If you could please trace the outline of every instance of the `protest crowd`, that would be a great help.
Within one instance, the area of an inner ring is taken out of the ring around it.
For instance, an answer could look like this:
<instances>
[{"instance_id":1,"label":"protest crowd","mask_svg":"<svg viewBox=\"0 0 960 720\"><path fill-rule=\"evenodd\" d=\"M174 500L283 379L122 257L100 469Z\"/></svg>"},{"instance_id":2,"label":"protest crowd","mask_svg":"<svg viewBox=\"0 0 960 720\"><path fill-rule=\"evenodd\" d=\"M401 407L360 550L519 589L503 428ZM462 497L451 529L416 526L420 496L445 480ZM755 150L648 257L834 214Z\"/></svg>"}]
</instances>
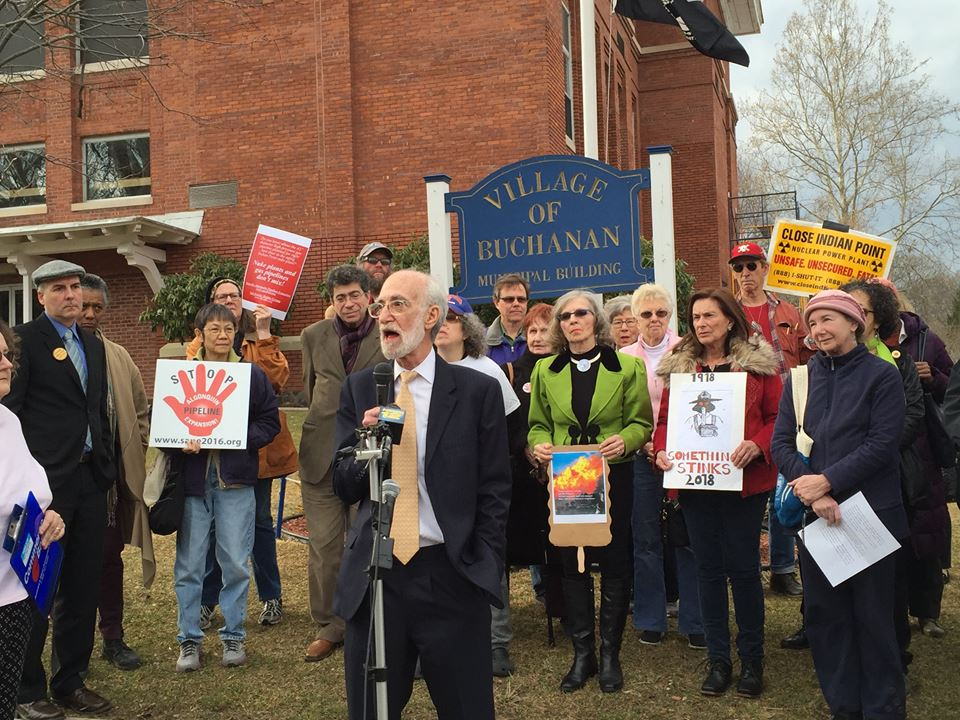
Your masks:
<instances>
[{"instance_id":1,"label":"protest crowd","mask_svg":"<svg viewBox=\"0 0 960 720\"><path fill-rule=\"evenodd\" d=\"M350 719L375 718L374 680L386 679L389 717L400 717L418 677L425 681L439 718L494 718L494 679L525 671L512 659L511 583L528 582L548 617L556 618L571 649L569 672L543 681L570 694L595 681L605 694L630 684L619 659L628 621L644 645L662 644L672 617L690 652L705 654L704 672L689 684L705 696L763 696L765 646L811 653L822 694L833 718L905 718L911 666L911 621L932 638L944 637L939 610L950 563L949 475L960 436L960 378L943 343L888 279L858 279L795 304L764 289L769 266L765 250L751 241L734 246L729 262L737 292L701 287L682 308L657 284L606 302L592 290L572 290L552 303L531 301L531 286L521 274L501 275L492 290L497 317L485 327L469 302L418 271L394 269L392 249L375 241L325 276L331 312L301 332L306 415L298 448L278 399L291 374L267 307L244 308L242 284L226 277L210 281L183 363L250 370L246 388L180 371L183 397L154 397L153 403L201 429L231 398L245 409L244 448L201 442L210 428L178 446L161 448L155 465L146 467L152 408L140 372L127 351L104 335L100 322L109 311L110 291L104 279L71 262L52 259L32 274L43 315L12 329L0 322L0 515L32 493L45 512L35 534L38 545L63 549L53 608L43 613L0 553L0 719L49 720L112 711L109 689L85 684L98 630L103 659L132 673L145 664L124 639L124 545L139 547L146 585L156 573L152 534L177 534L173 572L179 652L168 669L190 674L215 661L229 668L247 663L247 624L278 625L295 599L282 593L272 506L274 481L298 472L309 541L306 601L315 632L297 653L306 662L343 663ZM392 568L382 574L387 671L367 677L373 607L368 572L377 524L390 504ZM892 549L838 582L827 531L843 528L848 512ZM392 437L391 475L401 489L388 504L370 496L370 460L357 457L358 428ZM765 562L771 592L800 599L795 633L783 638L765 638ZM251 576L261 605L248 609ZM215 627L223 652L209 650Z\"/></svg>"}]
</instances>

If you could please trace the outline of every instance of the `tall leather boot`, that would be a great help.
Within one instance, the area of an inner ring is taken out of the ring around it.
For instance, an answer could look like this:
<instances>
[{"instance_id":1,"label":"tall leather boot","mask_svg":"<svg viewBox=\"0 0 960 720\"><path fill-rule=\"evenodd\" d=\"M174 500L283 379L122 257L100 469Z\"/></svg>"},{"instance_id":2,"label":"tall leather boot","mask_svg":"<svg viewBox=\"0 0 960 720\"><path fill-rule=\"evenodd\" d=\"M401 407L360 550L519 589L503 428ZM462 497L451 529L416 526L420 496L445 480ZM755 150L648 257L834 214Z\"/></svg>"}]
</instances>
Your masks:
<instances>
[{"instance_id":1,"label":"tall leather boot","mask_svg":"<svg viewBox=\"0 0 960 720\"><path fill-rule=\"evenodd\" d=\"M574 658L570 669L561 682L561 691L566 692L573 692L583 687L589 679L597 674L597 663L595 647L595 626L592 578L587 574L583 579L579 578L572 579L564 577L562 581L563 594L566 607L567 628L570 634L574 650Z\"/></svg>"},{"instance_id":2,"label":"tall leather boot","mask_svg":"<svg viewBox=\"0 0 960 720\"><path fill-rule=\"evenodd\" d=\"M620 691L623 686L623 676L619 656L629 603L630 585L625 578L609 578L601 576L601 595L599 620L600 636L600 663L598 680L601 691L608 693Z\"/></svg>"}]
</instances>

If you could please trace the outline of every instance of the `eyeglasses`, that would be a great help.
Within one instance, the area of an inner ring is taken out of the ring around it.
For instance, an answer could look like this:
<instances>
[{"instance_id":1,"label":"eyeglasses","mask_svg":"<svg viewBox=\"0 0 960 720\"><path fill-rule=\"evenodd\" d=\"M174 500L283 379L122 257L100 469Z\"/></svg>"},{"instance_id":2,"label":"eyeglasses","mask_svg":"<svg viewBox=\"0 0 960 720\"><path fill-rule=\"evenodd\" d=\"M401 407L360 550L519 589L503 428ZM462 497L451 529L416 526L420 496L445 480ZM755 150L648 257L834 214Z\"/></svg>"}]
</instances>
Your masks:
<instances>
[{"instance_id":1,"label":"eyeglasses","mask_svg":"<svg viewBox=\"0 0 960 720\"><path fill-rule=\"evenodd\" d=\"M397 315L402 314L408 310L412 305L408 300L400 298L396 298L385 302L377 302L371 303L368 307L368 312L370 316L376 319L382 315L384 309L388 309L391 315Z\"/></svg>"},{"instance_id":2,"label":"eyeglasses","mask_svg":"<svg viewBox=\"0 0 960 720\"><path fill-rule=\"evenodd\" d=\"M392 259L386 258L373 257L369 257L364 259L365 263L373 265L380 265L384 267L390 267L392 264Z\"/></svg>"},{"instance_id":3,"label":"eyeglasses","mask_svg":"<svg viewBox=\"0 0 960 720\"><path fill-rule=\"evenodd\" d=\"M462 318L461 316L457 314L452 312L448 312L445 318L445 322L456 323L461 322Z\"/></svg>"},{"instance_id":4,"label":"eyeglasses","mask_svg":"<svg viewBox=\"0 0 960 720\"><path fill-rule=\"evenodd\" d=\"M634 327L637 322L635 318L628 318L626 319L616 319L611 322L612 327L617 328L630 327Z\"/></svg>"},{"instance_id":5,"label":"eyeglasses","mask_svg":"<svg viewBox=\"0 0 960 720\"><path fill-rule=\"evenodd\" d=\"M744 268L745 268L751 272L755 271L758 267L758 263L754 261L750 261L745 263L733 263L732 267L735 273L739 274L743 272Z\"/></svg>"},{"instance_id":6,"label":"eyeglasses","mask_svg":"<svg viewBox=\"0 0 960 720\"><path fill-rule=\"evenodd\" d=\"M219 327L213 326L215 327L208 327L204 328L204 334L213 337L217 337L224 335L228 337L232 337L236 334L236 330L233 326Z\"/></svg>"},{"instance_id":7,"label":"eyeglasses","mask_svg":"<svg viewBox=\"0 0 960 720\"><path fill-rule=\"evenodd\" d=\"M524 296L502 296L498 298L498 301L503 302L507 304L512 304L516 303L523 304L527 303L528 298Z\"/></svg>"},{"instance_id":8,"label":"eyeglasses","mask_svg":"<svg viewBox=\"0 0 960 720\"><path fill-rule=\"evenodd\" d=\"M16 355L15 351L11 350L0 352L0 359L5 359L12 364L15 364Z\"/></svg>"},{"instance_id":9,"label":"eyeglasses","mask_svg":"<svg viewBox=\"0 0 960 720\"><path fill-rule=\"evenodd\" d=\"M647 310L643 311L639 314L642 319L650 320L655 314L657 318L662 319L666 318L670 314L668 310L660 309L656 311L651 311Z\"/></svg>"},{"instance_id":10,"label":"eyeglasses","mask_svg":"<svg viewBox=\"0 0 960 720\"><path fill-rule=\"evenodd\" d=\"M214 297L214 301L218 302L230 300L236 300L241 297L240 293L236 292L231 293L217 294Z\"/></svg>"},{"instance_id":11,"label":"eyeglasses","mask_svg":"<svg viewBox=\"0 0 960 720\"><path fill-rule=\"evenodd\" d=\"M583 318L590 314L593 314L593 311L588 309L581 308L573 311L561 312L557 316L560 322L566 322L572 318L570 317Z\"/></svg>"}]
</instances>

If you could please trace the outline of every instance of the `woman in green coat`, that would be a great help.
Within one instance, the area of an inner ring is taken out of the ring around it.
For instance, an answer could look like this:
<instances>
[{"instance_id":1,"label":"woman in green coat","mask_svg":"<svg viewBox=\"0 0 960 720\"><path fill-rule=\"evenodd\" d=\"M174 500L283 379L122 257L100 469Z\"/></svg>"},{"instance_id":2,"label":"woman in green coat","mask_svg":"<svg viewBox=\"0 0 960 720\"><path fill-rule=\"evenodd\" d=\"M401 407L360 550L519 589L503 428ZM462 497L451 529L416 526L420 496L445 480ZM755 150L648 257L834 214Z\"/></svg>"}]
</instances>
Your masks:
<instances>
[{"instance_id":1,"label":"woman in green coat","mask_svg":"<svg viewBox=\"0 0 960 720\"><path fill-rule=\"evenodd\" d=\"M555 446L596 444L609 463L611 531L612 541L605 547L588 549L588 562L599 562L601 574L599 686L603 692L618 692L624 683L618 656L628 608L633 572L631 536L632 478L634 454L651 438L652 414L643 362L615 351L598 295L586 290L574 290L561 297L555 305L550 331L553 346L561 351L538 362L532 373L528 439L538 463L549 463ZM571 668L560 685L564 693L579 690L598 670L595 647L593 585L589 572L579 573L575 547L561 548L563 564L563 588L568 626L575 653Z\"/></svg>"}]
</instances>

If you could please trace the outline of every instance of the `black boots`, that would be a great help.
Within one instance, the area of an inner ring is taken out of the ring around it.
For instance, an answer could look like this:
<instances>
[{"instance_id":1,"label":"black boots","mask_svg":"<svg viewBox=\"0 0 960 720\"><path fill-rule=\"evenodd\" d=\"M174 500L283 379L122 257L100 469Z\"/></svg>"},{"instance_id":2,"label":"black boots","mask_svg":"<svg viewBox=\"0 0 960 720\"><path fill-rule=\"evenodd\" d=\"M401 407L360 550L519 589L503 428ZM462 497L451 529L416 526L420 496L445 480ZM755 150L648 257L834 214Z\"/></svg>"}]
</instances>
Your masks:
<instances>
[{"instance_id":1,"label":"black boots","mask_svg":"<svg viewBox=\"0 0 960 720\"><path fill-rule=\"evenodd\" d=\"M728 661L720 659L709 659L707 663L708 668L708 672L701 686L700 693L706 696L718 696L723 694L728 688L730 684L732 675L732 666Z\"/></svg>"},{"instance_id":2,"label":"black boots","mask_svg":"<svg viewBox=\"0 0 960 720\"><path fill-rule=\"evenodd\" d=\"M745 660L741 659L741 674L735 690L739 696L747 698L756 698L761 695L763 687L763 666L762 661L756 660Z\"/></svg>"},{"instance_id":3,"label":"black boots","mask_svg":"<svg viewBox=\"0 0 960 720\"><path fill-rule=\"evenodd\" d=\"M594 611L592 579L587 574L583 579L563 577L562 584L566 613L567 626L574 648L574 658L571 668L562 681L560 687L563 692L573 692L583 687L589 679L597 674L597 662L595 650Z\"/></svg>"},{"instance_id":4,"label":"black boots","mask_svg":"<svg viewBox=\"0 0 960 720\"><path fill-rule=\"evenodd\" d=\"M624 578L607 578L601 577L600 629L600 665L598 681L601 690L606 693L620 691L623 686L623 677L619 656L629 602L630 586Z\"/></svg>"}]
</instances>

